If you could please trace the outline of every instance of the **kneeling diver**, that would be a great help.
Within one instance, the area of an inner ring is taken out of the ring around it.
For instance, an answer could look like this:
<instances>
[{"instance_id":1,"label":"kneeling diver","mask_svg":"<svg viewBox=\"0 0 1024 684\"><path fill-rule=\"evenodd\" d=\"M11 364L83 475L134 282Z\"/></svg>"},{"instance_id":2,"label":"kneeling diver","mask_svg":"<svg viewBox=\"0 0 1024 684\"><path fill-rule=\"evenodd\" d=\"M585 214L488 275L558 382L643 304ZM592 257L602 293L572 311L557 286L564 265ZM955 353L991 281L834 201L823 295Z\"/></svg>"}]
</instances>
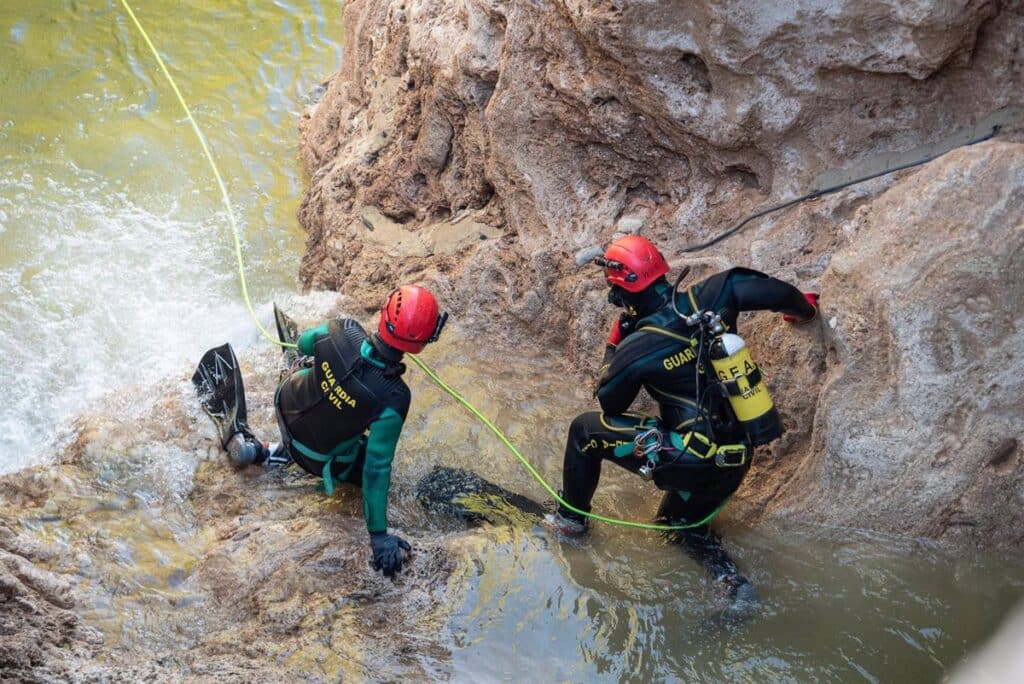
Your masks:
<instances>
[{"instance_id":1,"label":"kneeling diver","mask_svg":"<svg viewBox=\"0 0 1024 684\"><path fill-rule=\"evenodd\" d=\"M572 506L588 513L605 459L651 480L665 491L657 515L661 523L692 526L671 536L736 598L753 597L753 589L708 525L748 473L754 448L777 438L783 430L757 367L735 332L739 312L761 310L781 311L788 322L808 322L816 316L818 296L751 269L734 268L716 274L679 293L665 280L669 266L661 253L644 237L629 235L613 242L595 261L604 268L611 303L625 310L612 325L596 393L602 411L580 414L570 426L563 462L563 499ZM562 533L583 533L588 518L561 506L551 521ZM659 405L660 419L626 412L643 386Z\"/></svg>"},{"instance_id":2,"label":"kneeling diver","mask_svg":"<svg viewBox=\"0 0 1024 684\"><path fill-rule=\"evenodd\" d=\"M310 364L291 373L279 386L275 395L276 413L282 441L278 446L259 442L244 424L244 397L241 412L243 418L224 444L235 463L242 465L256 464L272 467L294 462L311 474L322 477L327 494L332 495L335 484L347 482L362 488L364 514L373 554L373 567L388 576L400 571L411 545L397 535L387 533L387 511L392 462L411 399L411 392L401 377L404 372L403 353L420 353L427 344L437 340L448 317L440 312L434 296L423 287L408 284L392 291L382 307L377 331L369 336L355 319L335 319L303 332L297 340L299 354L312 359ZM193 379L201 393L208 392L204 403L209 411L212 386L207 358L218 349L210 351ZM225 345L233 361L229 345Z\"/></svg>"}]
</instances>

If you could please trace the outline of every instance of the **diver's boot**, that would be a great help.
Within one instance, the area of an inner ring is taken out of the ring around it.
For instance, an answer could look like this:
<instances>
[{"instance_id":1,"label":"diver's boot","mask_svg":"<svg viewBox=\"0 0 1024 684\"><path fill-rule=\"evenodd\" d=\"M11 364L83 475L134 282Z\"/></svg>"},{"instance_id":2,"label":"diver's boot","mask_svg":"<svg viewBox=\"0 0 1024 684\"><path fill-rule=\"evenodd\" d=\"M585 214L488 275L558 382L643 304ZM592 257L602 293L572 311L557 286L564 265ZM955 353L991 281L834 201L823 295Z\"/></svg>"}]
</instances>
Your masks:
<instances>
[{"instance_id":1,"label":"diver's boot","mask_svg":"<svg viewBox=\"0 0 1024 684\"><path fill-rule=\"evenodd\" d=\"M566 510L559 507L556 512L545 515L543 519L545 526L550 530L559 534L572 537L581 536L586 533L588 526L588 522L587 518L571 511Z\"/></svg>"},{"instance_id":2,"label":"diver's boot","mask_svg":"<svg viewBox=\"0 0 1024 684\"><path fill-rule=\"evenodd\" d=\"M292 459L289 452L285 447L283 443L264 443L265 457L262 461L262 465L268 468L277 468L286 466L292 463Z\"/></svg>"},{"instance_id":3,"label":"diver's boot","mask_svg":"<svg viewBox=\"0 0 1024 684\"><path fill-rule=\"evenodd\" d=\"M226 447L229 454L234 464L240 467L251 465L261 465L268 468L275 468L285 466L292 462L289 452L281 443L258 442L253 438L242 433L236 433Z\"/></svg>"}]
</instances>

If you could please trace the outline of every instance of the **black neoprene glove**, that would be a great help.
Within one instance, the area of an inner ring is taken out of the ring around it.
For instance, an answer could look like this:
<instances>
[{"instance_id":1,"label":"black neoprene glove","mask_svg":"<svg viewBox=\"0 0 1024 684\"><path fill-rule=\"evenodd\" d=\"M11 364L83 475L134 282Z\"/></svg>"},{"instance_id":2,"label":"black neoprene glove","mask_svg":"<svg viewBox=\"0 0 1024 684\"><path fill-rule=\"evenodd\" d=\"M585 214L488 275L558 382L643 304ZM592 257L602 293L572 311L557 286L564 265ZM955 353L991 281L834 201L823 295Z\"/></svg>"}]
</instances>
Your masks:
<instances>
[{"instance_id":1,"label":"black neoprene glove","mask_svg":"<svg viewBox=\"0 0 1024 684\"><path fill-rule=\"evenodd\" d=\"M385 576L392 576L400 570L405 559L405 552L411 552L411 547L403 538L385 532L370 533L371 545L373 552L373 559L372 566L374 570L382 570Z\"/></svg>"}]
</instances>

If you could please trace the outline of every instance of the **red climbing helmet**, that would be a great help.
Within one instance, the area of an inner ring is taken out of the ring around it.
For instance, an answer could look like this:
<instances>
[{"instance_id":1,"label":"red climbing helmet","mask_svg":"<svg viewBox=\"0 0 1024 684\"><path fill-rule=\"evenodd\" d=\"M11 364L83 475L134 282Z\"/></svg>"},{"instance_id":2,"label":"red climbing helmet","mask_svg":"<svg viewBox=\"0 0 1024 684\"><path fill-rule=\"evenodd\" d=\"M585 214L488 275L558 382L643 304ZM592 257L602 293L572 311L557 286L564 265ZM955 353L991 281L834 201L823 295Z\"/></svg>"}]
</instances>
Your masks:
<instances>
[{"instance_id":1,"label":"red climbing helmet","mask_svg":"<svg viewBox=\"0 0 1024 684\"><path fill-rule=\"evenodd\" d=\"M429 343L437 340L448 317L447 313L439 314L439 309L436 299L427 289L416 285L404 285L392 291L382 307L378 331L380 338L388 345L404 352L418 353Z\"/></svg>"},{"instance_id":2,"label":"red climbing helmet","mask_svg":"<svg viewBox=\"0 0 1024 684\"><path fill-rule=\"evenodd\" d=\"M602 257L594 260L604 268L608 284L618 286L627 291L634 293L642 291L670 270L664 257L650 241L638 235L628 235L611 243L606 249Z\"/></svg>"}]
</instances>

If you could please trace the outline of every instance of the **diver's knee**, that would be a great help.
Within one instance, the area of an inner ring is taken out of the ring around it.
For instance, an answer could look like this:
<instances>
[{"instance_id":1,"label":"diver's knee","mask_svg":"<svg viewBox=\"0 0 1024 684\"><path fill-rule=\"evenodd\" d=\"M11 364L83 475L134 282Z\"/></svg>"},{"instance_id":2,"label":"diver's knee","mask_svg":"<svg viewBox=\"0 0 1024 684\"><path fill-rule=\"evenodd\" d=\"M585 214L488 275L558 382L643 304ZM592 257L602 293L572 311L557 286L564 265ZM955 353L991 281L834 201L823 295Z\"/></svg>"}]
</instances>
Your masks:
<instances>
[{"instance_id":1,"label":"diver's knee","mask_svg":"<svg viewBox=\"0 0 1024 684\"><path fill-rule=\"evenodd\" d=\"M574 418L570 425L569 431L570 439L581 437L589 432L589 427L591 412L587 412L578 415Z\"/></svg>"}]
</instances>

